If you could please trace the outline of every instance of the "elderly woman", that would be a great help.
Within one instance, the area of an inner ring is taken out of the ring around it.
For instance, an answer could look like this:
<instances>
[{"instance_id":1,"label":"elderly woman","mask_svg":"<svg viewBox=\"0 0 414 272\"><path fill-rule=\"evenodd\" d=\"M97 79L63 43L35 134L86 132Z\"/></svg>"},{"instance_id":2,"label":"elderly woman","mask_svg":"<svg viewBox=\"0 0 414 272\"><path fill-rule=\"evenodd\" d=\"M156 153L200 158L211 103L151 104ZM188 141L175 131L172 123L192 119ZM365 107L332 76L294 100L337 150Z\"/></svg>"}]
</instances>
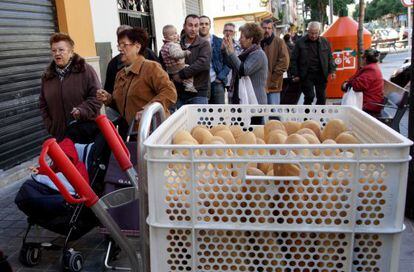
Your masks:
<instances>
[{"instance_id":1,"label":"elderly woman","mask_svg":"<svg viewBox=\"0 0 414 272\"><path fill-rule=\"evenodd\" d=\"M368 49L364 51L363 58L363 66L348 80L343 83L342 88L343 91L347 91L351 86L355 92L363 92L363 111L364 111L376 117L381 115L381 111L384 107L378 104L382 104L384 101L384 96L383 91L384 87L383 82L383 77L380 68L378 64L379 60L380 52L374 49Z\"/></svg>"},{"instance_id":2,"label":"elderly woman","mask_svg":"<svg viewBox=\"0 0 414 272\"><path fill-rule=\"evenodd\" d=\"M63 139L67 131L68 126L75 121L85 121L94 120L98 113L102 103L96 99L96 91L102 87L92 66L86 63L84 59L74 52L74 42L69 35L62 33L54 33L50 39L50 43L53 60L43 75L41 83L41 91L39 99L39 103L41 112L45 126L48 132L59 141ZM80 139L83 137L76 139L79 142L91 140L89 139Z\"/></svg>"},{"instance_id":3,"label":"elderly woman","mask_svg":"<svg viewBox=\"0 0 414 272\"><path fill-rule=\"evenodd\" d=\"M260 26L254 23L247 23L240 28L241 35L239 40L242 50L241 54L237 56L234 48L232 39L228 37L224 37L223 41L227 63L233 68L233 74L232 83L230 88L233 92L233 104L239 104L238 87L239 78L243 76L248 76L252 83L255 92L256 98L259 104L267 104L267 97L265 89L268 73L267 69L268 65L267 57L259 44L263 37L263 31Z\"/></svg>"},{"instance_id":4,"label":"elderly woman","mask_svg":"<svg viewBox=\"0 0 414 272\"><path fill-rule=\"evenodd\" d=\"M113 95L104 90L97 91L97 98L105 104L112 107L118 111L129 125L138 112L142 111L145 106L153 102L160 102L163 106L166 113L168 113L168 109L177 101L177 93L173 83L169 79L168 74L164 71L159 63L145 59L143 53L147 45L148 35L144 29L140 28L135 28L122 31L118 35L118 48L120 52L122 61L126 66L118 72L115 81L114 90Z\"/></svg>"}]
</instances>

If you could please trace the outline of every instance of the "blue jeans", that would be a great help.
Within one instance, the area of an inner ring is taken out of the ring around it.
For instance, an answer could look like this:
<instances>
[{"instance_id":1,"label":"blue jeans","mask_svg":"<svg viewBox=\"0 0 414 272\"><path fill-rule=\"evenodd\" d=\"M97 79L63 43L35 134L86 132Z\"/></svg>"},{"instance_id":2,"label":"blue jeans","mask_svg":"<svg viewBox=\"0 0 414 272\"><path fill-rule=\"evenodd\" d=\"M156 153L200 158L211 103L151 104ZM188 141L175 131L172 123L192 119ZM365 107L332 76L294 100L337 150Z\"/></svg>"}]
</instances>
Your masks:
<instances>
[{"instance_id":1,"label":"blue jeans","mask_svg":"<svg viewBox=\"0 0 414 272\"><path fill-rule=\"evenodd\" d=\"M197 96L186 100L178 99L176 103L176 107L178 110L181 106L189 104L208 104L208 99L207 97Z\"/></svg>"},{"instance_id":2,"label":"blue jeans","mask_svg":"<svg viewBox=\"0 0 414 272\"><path fill-rule=\"evenodd\" d=\"M278 93L268 93L267 96L268 104L271 105L279 105L280 103L280 92L276 92Z\"/></svg>"},{"instance_id":3,"label":"blue jeans","mask_svg":"<svg viewBox=\"0 0 414 272\"><path fill-rule=\"evenodd\" d=\"M211 85L211 93L209 101L209 104L225 104L224 91L224 85L221 81L220 83L216 82L212 82Z\"/></svg>"}]
</instances>

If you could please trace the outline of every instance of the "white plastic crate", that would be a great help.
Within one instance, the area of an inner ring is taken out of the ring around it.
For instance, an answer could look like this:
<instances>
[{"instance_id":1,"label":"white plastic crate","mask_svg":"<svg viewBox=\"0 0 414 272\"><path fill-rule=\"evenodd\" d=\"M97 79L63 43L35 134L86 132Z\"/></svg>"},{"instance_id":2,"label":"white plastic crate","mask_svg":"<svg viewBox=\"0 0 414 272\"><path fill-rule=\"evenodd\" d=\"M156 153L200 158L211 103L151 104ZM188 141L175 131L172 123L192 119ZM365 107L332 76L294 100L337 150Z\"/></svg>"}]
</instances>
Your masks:
<instances>
[{"instance_id":1,"label":"white plastic crate","mask_svg":"<svg viewBox=\"0 0 414 272\"><path fill-rule=\"evenodd\" d=\"M270 271L331 272L366 271L385 272L398 271L399 255L401 233L392 234L334 233L262 231L197 229L178 229L150 228L151 256L151 271L157 272L172 271L190 271L194 272L225 271Z\"/></svg>"},{"instance_id":2,"label":"white plastic crate","mask_svg":"<svg viewBox=\"0 0 414 272\"><path fill-rule=\"evenodd\" d=\"M221 229L298 231L369 232L394 233L402 230L409 154L410 141L370 116L352 107L336 106L304 106L190 105L182 108L165 121L145 142L147 149L149 200L149 224L155 227ZM363 144L351 145L215 145L180 146L171 144L172 137L179 130L184 129L189 131L198 124L210 126L219 124L240 125L246 130L251 130L250 120L252 116L277 117L282 121L302 121L310 119L318 121L323 125L332 118L341 118ZM246 176L247 163L294 163L301 167L301 175L297 177L262 177ZM334 154L327 155L327 151Z\"/></svg>"}]
</instances>

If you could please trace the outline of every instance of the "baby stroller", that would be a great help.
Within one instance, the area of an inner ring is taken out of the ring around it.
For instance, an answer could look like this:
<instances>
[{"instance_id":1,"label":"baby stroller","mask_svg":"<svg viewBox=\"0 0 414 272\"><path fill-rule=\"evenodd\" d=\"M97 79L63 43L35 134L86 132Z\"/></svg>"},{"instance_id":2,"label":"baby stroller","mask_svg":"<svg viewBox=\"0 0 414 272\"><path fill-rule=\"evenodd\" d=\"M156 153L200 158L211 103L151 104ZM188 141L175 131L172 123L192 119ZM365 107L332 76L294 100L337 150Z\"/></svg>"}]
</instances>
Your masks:
<instances>
[{"instance_id":1,"label":"baby stroller","mask_svg":"<svg viewBox=\"0 0 414 272\"><path fill-rule=\"evenodd\" d=\"M15 202L20 210L21 210L27 215L28 226L24 236L19 256L19 261L24 265L30 267L36 266L40 262L43 249L52 250L62 250L61 262L63 271L81 271L83 264L83 257L81 253L69 247L69 242L77 240L88 232L93 228L99 225L99 221L90 209L86 208L83 204L72 205L67 203L52 182L46 175L32 175L21 187L15 198ZM104 175L110 152L103 135L99 134L93 143L87 144L74 144L80 159L86 167L87 171L86 175L90 181L90 185L98 195L101 195L103 190L102 181ZM63 246L55 244L54 241L50 242L28 242L28 235L34 225L40 226L55 233L65 236L65 240Z\"/></svg>"}]
</instances>

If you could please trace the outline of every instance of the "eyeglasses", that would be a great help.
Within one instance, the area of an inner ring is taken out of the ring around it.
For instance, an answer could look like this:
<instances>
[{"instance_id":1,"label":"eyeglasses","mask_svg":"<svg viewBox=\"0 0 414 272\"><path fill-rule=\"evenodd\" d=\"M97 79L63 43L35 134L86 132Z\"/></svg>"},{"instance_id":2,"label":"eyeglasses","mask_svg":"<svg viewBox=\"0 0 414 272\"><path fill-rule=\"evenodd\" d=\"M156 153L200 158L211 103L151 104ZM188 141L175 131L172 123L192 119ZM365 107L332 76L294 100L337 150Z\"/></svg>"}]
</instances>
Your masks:
<instances>
[{"instance_id":1,"label":"eyeglasses","mask_svg":"<svg viewBox=\"0 0 414 272\"><path fill-rule=\"evenodd\" d=\"M67 51L68 50L60 48L58 49L53 49L51 50L52 54L52 55L61 54Z\"/></svg>"},{"instance_id":2,"label":"eyeglasses","mask_svg":"<svg viewBox=\"0 0 414 272\"><path fill-rule=\"evenodd\" d=\"M117 47L119 49L123 49L130 45L134 45L132 43L126 44L128 43L121 43L123 44L118 44Z\"/></svg>"},{"instance_id":3,"label":"eyeglasses","mask_svg":"<svg viewBox=\"0 0 414 272\"><path fill-rule=\"evenodd\" d=\"M224 32L234 32L234 30L226 29L224 29Z\"/></svg>"}]
</instances>

